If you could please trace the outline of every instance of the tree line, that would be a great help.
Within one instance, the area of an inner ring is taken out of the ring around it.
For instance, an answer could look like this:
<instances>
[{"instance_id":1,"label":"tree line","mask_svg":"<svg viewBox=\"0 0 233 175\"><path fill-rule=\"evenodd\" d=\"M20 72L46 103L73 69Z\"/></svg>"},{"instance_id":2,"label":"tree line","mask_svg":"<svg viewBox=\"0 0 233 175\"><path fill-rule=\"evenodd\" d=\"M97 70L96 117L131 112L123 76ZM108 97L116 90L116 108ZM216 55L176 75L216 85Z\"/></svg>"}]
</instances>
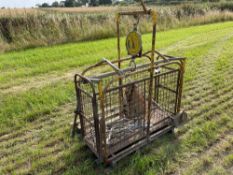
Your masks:
<instances>
[{"instance_id":1,"label":"tree line","mask_svg":"<svg viewBox=\"0 0 233 175\"><path fill-rule=\"evenodd\" d=\"M127 3L131 3L135 1L140 1L138 0L66 0L62 1L54 1L51 5L47 3L44 3L37 6L42 8L55 7L77 7L88 4L90 6L106 5L111 4L123 2ZM218 2L222 0L145 0L145 1L154 3L169 4L183 2Z\"/></svg>"},{"instance_id":2,"label":"tree line","mask_svg":"<svg viewBox=\"0 0 233 175\"><path fill-rule=\"evenodd\" d=\"M102 5L112 4L112 0L67 0L63 1L54 1L51 5L47 3L43 3L37 6L42 8L55 7L77 7L88 4L91 6L95 6Z\"/></svg>"}]
</instances>

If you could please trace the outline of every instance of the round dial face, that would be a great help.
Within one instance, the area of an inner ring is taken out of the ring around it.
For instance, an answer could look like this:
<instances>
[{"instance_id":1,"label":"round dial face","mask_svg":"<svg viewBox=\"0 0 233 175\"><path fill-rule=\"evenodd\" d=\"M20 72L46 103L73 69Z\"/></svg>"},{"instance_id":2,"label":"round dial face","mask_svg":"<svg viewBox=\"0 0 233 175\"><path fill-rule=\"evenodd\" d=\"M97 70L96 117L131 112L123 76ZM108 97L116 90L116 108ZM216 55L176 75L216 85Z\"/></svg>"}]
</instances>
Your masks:
<instances>
[{"instance_id":1,"label":"round dial face","mask_svg":"<svg viewBox=\"0 0 233 175\"><path fill-rule=\"evenodd\" d=\"M126 41L126 48L128 52L129 55L135 56L139 54L142 49L142 43L141 36L138 32L134 31L130 32L127 36Z\"/></svg>"}]
</instances>

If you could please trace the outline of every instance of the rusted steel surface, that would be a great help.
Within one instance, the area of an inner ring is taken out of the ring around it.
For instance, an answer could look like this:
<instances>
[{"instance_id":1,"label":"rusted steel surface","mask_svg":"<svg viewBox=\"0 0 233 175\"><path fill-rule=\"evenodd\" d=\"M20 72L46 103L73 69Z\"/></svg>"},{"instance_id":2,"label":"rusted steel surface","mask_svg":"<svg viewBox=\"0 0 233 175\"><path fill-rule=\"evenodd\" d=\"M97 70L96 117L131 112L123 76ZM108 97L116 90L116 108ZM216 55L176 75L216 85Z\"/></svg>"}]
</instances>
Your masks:
<instances>
[{"instance_id":1,"label":"rusted steel surface","mask_svg":"<svg viewBox=\"0 0 233 175\"><path fill-rule=\"evenodd\" d=\"M114 160L114 156L119 159L118 154L122 156L128 154L122 154L121 151L125 151L128 147L133 145L146 138L147 142L153 140L152 134L162 131L165 128L169 126L173 127L172 118L179 114L182 91L182 76L184 72L183 62L184 58L175 58L167 58L166 62L159 60L154 62L154 66L151 67L151 64L142 64L137 66L135 71L130 71L130 69L122 69L124 75L121 79L123 84L119 84L119 79L120 75L115 70L110 73L96 73L93 79L97 79L100 81L91 81L92 77L86 77L77 74L76 85L77 98L78 104L77 109L80 120L82 134L89 147L91 144L91 150L95 149L94 153L98 155L99 160L109 163L110 160ZM122 90L121 98L119 98L120 89ZM121 63L128 62L130 60L126 60ZM103 64L102 66L108 66L108 64ZM153 82L151 85L151 80L153 78ZM148 105L152 105L149 109ZM151 71L153 73L151 78Z\"/></svg>"},{"instance_id":2,"label":"rusted steel surface","mask_svg":"<svg viewBox=\"0 0 233 175\"><path fill-rule=\"evenodd\" d=\"M183 79L185 67L185 58L171 56L162 54L155 49L156 39L156 13L151 10L147 10L142 0L141 4L143 11L123 12L118 13L116 17L117 33L117 60L110 61L105 59L87 68L80 74L75 74L75 85L77 101L77 105L75 113L73 131L73 137L76 132L78 127L77 122L79 116L80 129L82 137L86 143L97 157L99 161L103 162L107 164L116 162L125 156L147 144L161 135L174 129L178 122L182 118L181 109L181 103L183 84ZM143 53L140 51L137 55L129 56L122 58L121 54L120 21L121 17L126 15L134 15L132 16L146 15L151 16L153 29L152 38L151 49ZM107 70L103 74L101 70ZM127 67L126 65L132 65Z\"/></svg>"}]
</instances>

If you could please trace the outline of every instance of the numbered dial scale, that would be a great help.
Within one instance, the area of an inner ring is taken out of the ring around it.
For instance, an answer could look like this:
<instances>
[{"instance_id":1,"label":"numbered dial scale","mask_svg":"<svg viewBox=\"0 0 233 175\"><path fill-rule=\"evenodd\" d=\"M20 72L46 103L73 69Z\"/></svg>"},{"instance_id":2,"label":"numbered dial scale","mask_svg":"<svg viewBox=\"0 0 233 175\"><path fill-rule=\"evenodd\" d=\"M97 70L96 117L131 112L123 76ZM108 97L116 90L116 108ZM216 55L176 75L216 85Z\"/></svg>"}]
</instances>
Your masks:
<instances>
[{"instance_id":1,"label":"numbered dial scale","mask_svg":"<svg viewBox=\"0 0 233 175\"><path fill-rule=\"evenodd\" d=\"M135 56L139 55L141 53L142 49L142 42L141 35L140 33L136 31L131 31L133 32L128 33L126 40L126 47L128 54L128 55Z\"/></svg>"}]
</instances>

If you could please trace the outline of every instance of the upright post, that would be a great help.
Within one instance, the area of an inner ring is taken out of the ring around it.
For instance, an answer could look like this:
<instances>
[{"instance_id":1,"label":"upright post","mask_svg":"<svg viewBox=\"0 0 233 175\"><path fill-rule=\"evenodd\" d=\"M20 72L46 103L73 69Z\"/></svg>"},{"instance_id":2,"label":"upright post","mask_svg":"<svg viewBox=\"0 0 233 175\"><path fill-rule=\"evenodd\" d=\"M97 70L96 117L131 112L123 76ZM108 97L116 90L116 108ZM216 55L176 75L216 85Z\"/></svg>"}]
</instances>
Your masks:
<instances>
[{"instance_id":1,"label":"upright post","mask_svg":"<svg viewBox=\"0 0 233 175\"><path fill-rule=\"evenodd\" d=\"M74 137L77 130L77 117L79 116L81 128L81 136L84 137L85 135L85 131L84 126L85 124L83 118L82 100L80 89L80 82L77 82L77 76L75 76L74 80L76 92L77 106L75 113L74 122L73 121L72 137Z\"/></svg>"},{"instance_id":2,"label":"upright post","mask_svg":"<svg viewBox=\"0 0 233 175\"><path fill-rule=\"evenodd\" d=\"M118 61L118 68L121 69L121 55L120 40L120 14L118 13L116 17L117 33L117 45ZM123 89L121 88L119 88L119 105L120 117L122 117L123 109ZM119 81L119 87L121 87L122 83L122 79L120 76Z\"/></svg>"},{"instance_id":3,"label":"upright post","mask_svg":"<svg viewBox=\"0 0 233 175\"><path fill-rule=\"evenodd\" d=\"M181 102L183 87L183 78L185 70L185 59L181 61L181 70L180 74L179 89L178 102L177 109L177 113L181 112L180 111L181 106Z\"/></svg>"},{"instance_id":4,"label":"upright post","mask_svg":"<svg viewBox=\"0 0 233 175\"><path fill-rule=\"evenodd\" d=\"M116 16L116 20L117 30L117 48L118 60L118 64L119 70L121 67L121 62L120 61L121 57L121 53L119 52L121 52L120 47L120 15L119 12Z\"/></svg>"},{"instance_id":5,"label":"upright post","mask_svg":"<svg viewBox=\"0 0 233 175\"><path fill-rule=\"evenodd\" d=\"M147 139L149 143L150 129L151 112L152 99L153 87L153 83L154 67L154 62L155 48L156 32L156 12L152 10L150 11L152 18L153 26L152 43L151 56L150 77L149 88L148 103L147 124Z\"/></svg>"},{"instance_id":6,"label":"upright post","mask_svg":"<svg viewBox=\"0 0 233 175\"><path fill-rule=\"evenodd\" d=\"M102 80L98 82L98 86L100 105L101 111L100 128L100 134L101 142L100 140L101 145L100 143L101 151L101 157L102 157L105 163L107 159L107 155L106 138L106 133L105 116L105 99L103 91L102 82Z\"/></svg>"}]
</instances>

